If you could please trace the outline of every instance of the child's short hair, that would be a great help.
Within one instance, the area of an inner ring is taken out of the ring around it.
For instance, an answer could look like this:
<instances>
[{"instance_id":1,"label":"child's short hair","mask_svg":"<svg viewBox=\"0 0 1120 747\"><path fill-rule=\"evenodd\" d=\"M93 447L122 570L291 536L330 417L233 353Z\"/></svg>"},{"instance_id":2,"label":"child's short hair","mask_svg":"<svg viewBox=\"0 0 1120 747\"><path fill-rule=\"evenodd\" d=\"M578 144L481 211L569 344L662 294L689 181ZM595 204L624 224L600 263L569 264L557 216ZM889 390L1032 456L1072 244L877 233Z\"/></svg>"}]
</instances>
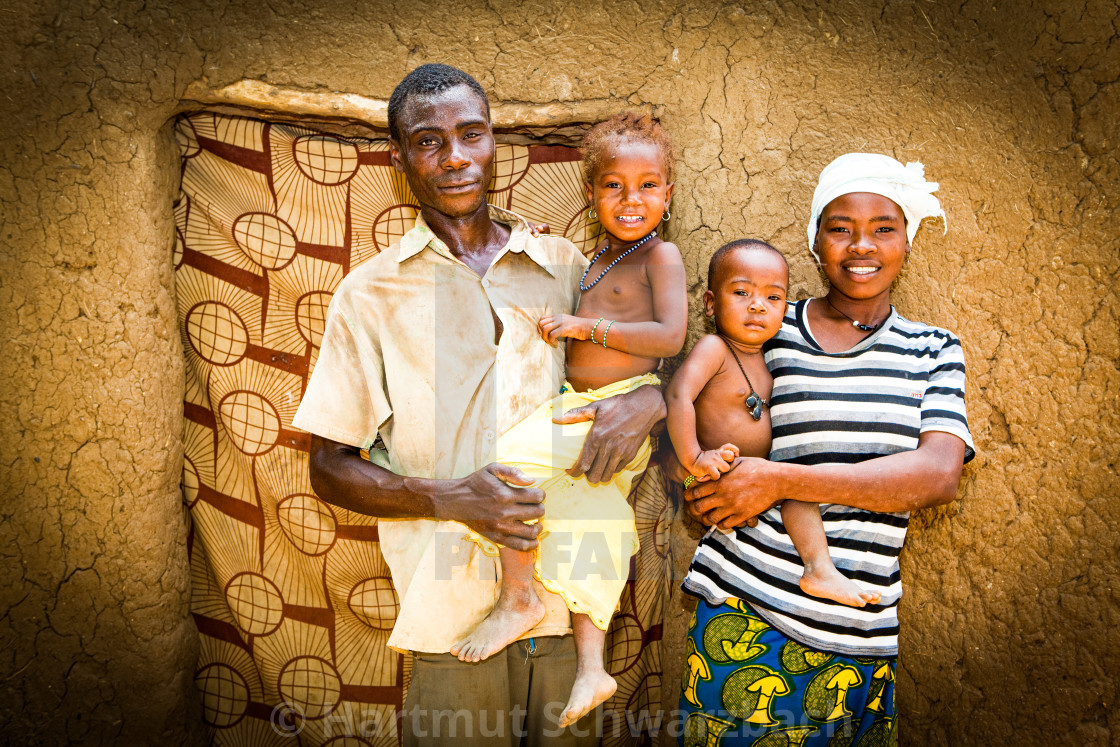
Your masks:
<instances>
[{"instance_id":1,"label":"child's short hair","mask_svg":"<svg viewBox=\"0 0 1120 747\"><path fill-rule=\"evenodd\" d=\"M668 178L671 182L674 162L672 141L667 131L658 122L649 115L632 112L623 112L593 126L584 136L581 148L583 160L583 172L585 181L592 182L592 176L602 160L602 155L612 140L633 140L652 143L660 149Z\"/></svg>"},{"instance_id":2,"label":"child's short hair","mask_svg":"<svg viewBox=\"0 0 1120 747\"><path fill-rule=\"evenodd\" d=\"M714 291L712 284L720 265L732 253L741 249L754 249L772 252L781 258L788 271L788 263L783 254L770 244L760 239L747 238L734 240L725 244L715 251L709 260L708 275L708 289Z\"/></svg>"}]
</instances>

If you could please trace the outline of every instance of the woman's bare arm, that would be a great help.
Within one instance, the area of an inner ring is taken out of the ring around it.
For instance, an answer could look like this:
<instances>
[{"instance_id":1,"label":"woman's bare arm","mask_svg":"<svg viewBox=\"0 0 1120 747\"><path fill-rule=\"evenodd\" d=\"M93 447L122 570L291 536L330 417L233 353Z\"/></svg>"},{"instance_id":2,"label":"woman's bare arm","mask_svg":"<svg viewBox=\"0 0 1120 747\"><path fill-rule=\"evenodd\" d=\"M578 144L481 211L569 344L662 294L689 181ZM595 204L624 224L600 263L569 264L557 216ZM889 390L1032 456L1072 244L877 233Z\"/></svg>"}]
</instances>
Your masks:
<instances>
[{"instance_id":1,"label":"woman's bare arm","mask_svg":"<svg viewBox=\"0 0 1120 747\"><path fill-rule=\"evenodd\" d=\"M959 437L945 432L930 431L920 435L917 449L871 459L856 464L807 466L744 457L717 481L699 483L684 493L691 514L706 524L718 524L723 530L742 525L782 500L835 503L878 512L900 512L949 503L956 497L965 453L965 444Z\"/></svg>"}]
</instances>

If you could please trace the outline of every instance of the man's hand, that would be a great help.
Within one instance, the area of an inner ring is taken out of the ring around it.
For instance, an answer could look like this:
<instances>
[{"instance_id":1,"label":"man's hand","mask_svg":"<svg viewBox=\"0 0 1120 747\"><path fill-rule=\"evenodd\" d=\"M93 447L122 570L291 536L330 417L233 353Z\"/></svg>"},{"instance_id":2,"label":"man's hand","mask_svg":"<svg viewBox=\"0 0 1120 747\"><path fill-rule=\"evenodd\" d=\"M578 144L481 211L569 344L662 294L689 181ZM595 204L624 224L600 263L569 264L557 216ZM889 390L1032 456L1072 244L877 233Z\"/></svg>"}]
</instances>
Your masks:
<instances>
[{"instance_id":1,"label":"man's hand","mask_svg":"<svg viewBox=\"0 0 1120 747\"><path fill-rule=\"evenodd\" d=\"M591 329L590 320L567 314L550 314L541 317L538 323L538 331L544 341L555 348L561 338L567 338L581 340L587 340Z\"/></svg>"},{"instance_id":2,"label":"man's hand","mask_svg":"<svg viewBox=\"0 0 1120 747\"><path fill-rule=\"evenodd\" d=\"M655 424L665 417L664 397L656 387L645 385L630 392L601 400L569 411L552 419L556 423L567 424L589 420L594 421L578 458L567 474L574 477L585 476L588 481L594 484L606 482L625 467L636 455Z\"/></svg>"},{"instance_id":3,"label":"man's hand","mask_svg":"<svg viewBox=\"0 0 1120 747\"><path fill-rule=\"evenodd\" d=\"M459 521L497 544L516 550L527 551L537 547L540 523L530 525L523 522L541 519L544 514L544 492L538 488L526 487L534 483L517 468L496 463L492 463L468 476L454 481L449 490L441 491L436 506L436 519Z\"/></svg>"},{"instance_id":4,"label":"man's hand","mask_svg":"<svg viewBox=\"0 0 1120 747\"><path fill-rule=\"evenodd\" d=\"M691 515L705 525L715 525L724 531L743 525L756 526L757 515L769 509L782 499L780 475L780 467L764 459L742 457L735 460L730 470L715 481L699 482L684 492L686 507Z\"/></svg>"}]
</instances>

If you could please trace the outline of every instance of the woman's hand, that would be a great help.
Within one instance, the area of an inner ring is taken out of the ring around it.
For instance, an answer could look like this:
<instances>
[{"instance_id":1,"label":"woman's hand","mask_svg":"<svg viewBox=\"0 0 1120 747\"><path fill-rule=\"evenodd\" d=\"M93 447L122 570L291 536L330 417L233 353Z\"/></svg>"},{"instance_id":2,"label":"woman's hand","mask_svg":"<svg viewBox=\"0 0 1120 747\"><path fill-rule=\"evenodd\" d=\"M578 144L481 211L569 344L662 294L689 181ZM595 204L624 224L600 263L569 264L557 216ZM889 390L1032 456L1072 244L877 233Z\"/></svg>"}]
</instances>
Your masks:
<instances>
[{"instance_id":1,"label":"woman's hand","mask_svg":"<svg viewBox=\"0 0 1120 747\"><path fill-rule=\"evenodd\" d=\"M561 338L588 340L591 329L591 320L566 314L550 314L542 317L538 323L538 331L544 341L555 348Z\"/></svg>"},{"instance_id":2,"label":"woman's hand","mask_svg":"<svg viewBox=\"0 0 1120 747\"><path fill-rule=\"evenodd\" d=\"M783 499L781 465L762 459L741 456L735 460L728 471L715 480L699 482L685 491L686 508L692 516L705 525L715 525L724 530L744 525L754 526L757 522L756 517Z\"/></svg>"}]
</instances>

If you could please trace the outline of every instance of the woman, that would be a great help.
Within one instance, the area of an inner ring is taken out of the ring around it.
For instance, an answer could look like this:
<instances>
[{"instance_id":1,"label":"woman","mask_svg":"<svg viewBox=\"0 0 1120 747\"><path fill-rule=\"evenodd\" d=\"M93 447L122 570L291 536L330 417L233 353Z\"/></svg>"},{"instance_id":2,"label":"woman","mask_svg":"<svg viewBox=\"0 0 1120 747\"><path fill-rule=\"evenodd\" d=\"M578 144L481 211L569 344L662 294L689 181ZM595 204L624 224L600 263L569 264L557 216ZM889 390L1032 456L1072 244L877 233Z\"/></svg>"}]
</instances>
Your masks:
<instances>
[{"instance_id":1,"label":"woman","mask_svg":"<svg viewBox=\"0 0 1120 747\"><path fill-rule=\"evenodd\" d=\"M773 375L771 460L743 459L717 481L699 483L685 492L689 512L713 529L702 539L682 588L701 599L689 632L681 704L686 713L684 743L720 737L720 744L749 744L768 732L782 731L791 744L826 744L837 735L845 745L886 740L894 729L894 673L897 654L897 604L902 592L898 562L911 510L948 503L955 497L963 464L974 456L964 408L964 361L960 342L950 332L901 318L890 303L891 285L903 267L922 218L944 215L921 166L874 154L846 154L825 167L815 192L807 238L830 284L826 295L790 305L781 332L767 345L766 362ZM881 602L858 608L807 595L798 586L802 566L774 505L785 499L819 503L833 561L844 575L881 594Z\"/></svg>"}]
</instances>

